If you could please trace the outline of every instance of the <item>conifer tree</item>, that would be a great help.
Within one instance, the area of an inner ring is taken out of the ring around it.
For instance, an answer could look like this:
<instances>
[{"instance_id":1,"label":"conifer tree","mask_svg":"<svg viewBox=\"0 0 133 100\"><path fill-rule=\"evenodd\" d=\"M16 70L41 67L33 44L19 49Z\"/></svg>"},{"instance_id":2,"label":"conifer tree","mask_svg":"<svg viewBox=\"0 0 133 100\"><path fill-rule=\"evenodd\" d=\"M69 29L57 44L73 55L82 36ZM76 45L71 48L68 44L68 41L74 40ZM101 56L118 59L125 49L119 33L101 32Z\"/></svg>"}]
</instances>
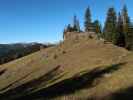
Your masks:
<instances>
[{"instance_id":1,"label":"conifer tree","mask_svg":"<svg viewBox=\"0 0 133 100\"><path fill-rule=\"evenodd\" d=\"M67 32L67 30L68 29L64 28L63 33L63 39L65 39L65 36Z\"/></svg>"},{"instance_id":2,"label":"conifer tree","mask_svg":"<svg viewBox=\"0 0 133 100\"><path fill-rule=\"evenodd\" d=\"M123 21L121 13L119 12L117 23L117 31L115 35L115 39L114 44L119 45L117 46L125 47L125 36L123 30Z\"/></svg>"},{"instance_id":3,"label":"conifer tree","mask_svg":"<svg viewBox=\"0 0 133 100\"><path fill-rule=\"evenodd\" d=\"M133 50L133 23L130 23L129 28L128 26L128 31L126 35L126 48L129 50Z\"/></svg>"},{"instance_id":4,"label":"conifer tree","mask_svg":"<svg viewBox=\"0 0 133 100\"><path fill-rule=\"evenodd\" d=\"M70 25L72 24L68 24L67 29L66 27L66 32L72 32L73 31L73 27Z\"/></svg>"},{"instance_id":5,"label":"conifer tree","mask_svg":"<svg viewBox=\"0 0 133 100\"><path fill-rule=\"evenodd\" d=\"M92 22L91 21L91 15L90 8L88 7L85 12L85 20L84 24L85 30L87 33L89 31L89 27L90 27Z\"/></svg>"},{"instance_id":6,"label":"conifer tree","mask_svg":"<svg viewBox=\"0 0 133 100\"><path fill-rule=\"evenodd\" d=\"M131 42L133 38L131 37L133 33L132 32L132 27L131 29L132 25L130 21L130 18L128 14L128 11L126 5L125 5L122 10L123 24L123 31L125 35L125 39L126 45L125 47L128 49L130 49L132 43ZM132 39L131 40L131 38L132 38Z\"/></svg>"},{"instance_id":7,"label":"conifer tree","mask_svg":"<svg viewBox=\"0 0 133 100\"><path fill-rule=\"evenodd\" d=\"M126 5L125 5L122 10L123 23L123 31L125 34L128 33L128 28L130 24L130 19L128 15L128 11Z\"/></svg>"},{"instance_id":8,"label":"conifer tree","mask_svg":"<svg viewBox=\"0 0 133 100\"><path fill-rule=\"evenodd\" d=\"M80 32L81 31L80 26L79 20L77 20L77 26L76 24L77 28L77 32Z\"/></svg>"},{"instance_id":9,"label":"conifer tree","mask_svg":"<svg viewBox=\"0 0 133 100\"><path fill-rule=\"evenodd\" d=\"M102 38L102 31L100 22L97 20L94 21L95 33L97 34L98 38Z\"/></svg>"},{"instance_id":10,"label":"conifer tree","mask_svg":"<svg viewBox=\"0 0 133 100\"><path fill-rule=\"evenodd\" d=\"M80 26L79 21L76 16L74 16L73 23L73 31L80 32Z\"/></svg>"},{"instance_id":11,"label":"conifer tree","mask_svg":"<svg viewBox=\"0 0 133 100\"><path fill-rule=\"evenodd\" d=\"M97 20L94 21L95 32L97 33L101 33L101 25L99 21Z\"/></svg>"},{"instance_id":12,"label":"conifer tree","mask_svg":"<svg viewBox=\"0 0 133 100\"><path fill-rule=\"evenodd\" d=\"M120 11L118 15L117 26L117 32L119 33L123 33L123 19L121 14Z\"/></svg>"},{"instance_id":13,"label":"conifer tree","mask_svg":"<svg viewBox=\"0 0 133 100\"><path fill-rule=\"evenodd\" d=\"M77 18L74 14L73 21L73 30L76 31L77 31Z\"/></svg>"},{"instance_id":14,"label":"conifer tree","mask_svg":"<svg viewBox=\"0 0 133 100\"><path fill-rule=\"evenodd\" d=\"M73 23L73 31L80 32L80 26L79 21L76 16L74 16Z\"/></svg>"},{"instance_id":15,"label":"conifer tree","mask_svg":"<svg viewBox=\"0 0 133 100\"><path fill-rule=\"evenodd\" d=\"M110 7L107 13L107 16L104 28L104 36L106 40L114 43L115 39L116 30L116 26L117 18L116 13L114 8L112 7L111 9Z\"/></svg>"}]
</instances>

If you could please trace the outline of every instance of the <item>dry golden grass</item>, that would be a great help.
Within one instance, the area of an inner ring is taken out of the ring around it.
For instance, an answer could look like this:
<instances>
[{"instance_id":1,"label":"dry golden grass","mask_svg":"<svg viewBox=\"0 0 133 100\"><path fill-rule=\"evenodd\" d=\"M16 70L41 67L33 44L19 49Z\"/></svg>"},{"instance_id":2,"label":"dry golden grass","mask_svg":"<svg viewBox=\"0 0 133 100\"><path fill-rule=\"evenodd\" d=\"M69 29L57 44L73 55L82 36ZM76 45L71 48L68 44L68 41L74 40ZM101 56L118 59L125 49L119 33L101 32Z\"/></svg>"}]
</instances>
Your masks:
<instances>
[{"instance_id":1,"label":"dry golden grass","mask_svg":"<svg viewBox=\"0 0 133 100\"><path fill-rule=\"evenodd\" d=\"M120 65L120 69L111 73L105 73L98 78L94 80L93 84L97 84L96 85L90 88L84 88L78 89L73 92L64 94L63 95L55 96L54 99L59 100L70 100L71 98L75 100L82 100L93 97L94 99L103 97L116 92L122 89L125 89L132 86L133 84L133 53L132 53L128 51L123 48L118 47L111 44L106 44L101 41L95 39L91 39L80 37L77 39L72 39L66 40L63 42L54 47L51 47L32 54L28 56L22 58L11 62L0 66L0 71L5 70L0 76L0 94L4 95L3 94L20 86L29 82L29 87L28 85L29 90L24 89L26 94L36 93L37 92L50 87L63 81L71 78L77 75L79 76L83 74L87 71L91 71L97 68L101 70L105 69L114 64L124 63L126 64ZM54 72L54 70L52 70L57 68L59 70ZM45 78L47 74L49 78ZM21 91L20 93L17 94L21 94ZM42 79L39 78L42 77Z\"/></svg>"}]
</instances>

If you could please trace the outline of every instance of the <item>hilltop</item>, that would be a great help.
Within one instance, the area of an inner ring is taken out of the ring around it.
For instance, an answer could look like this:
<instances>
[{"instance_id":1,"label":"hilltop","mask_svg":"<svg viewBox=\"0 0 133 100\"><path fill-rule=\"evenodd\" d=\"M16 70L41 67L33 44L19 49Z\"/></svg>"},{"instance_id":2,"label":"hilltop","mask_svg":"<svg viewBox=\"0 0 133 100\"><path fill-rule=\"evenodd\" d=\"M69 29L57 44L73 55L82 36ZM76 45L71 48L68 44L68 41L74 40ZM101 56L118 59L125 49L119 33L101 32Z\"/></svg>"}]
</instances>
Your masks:
<instances>
[{"instance_id":1,"label":"hilltop","mask_svg":"<svg viewBox=\"0 0 133 100\"><path fill-rule=\"evenodd\" d=\"M74 37L67 39L59 44L52 47L46 48L27 56L8 63L0 66L0 99L3 100L47 100L45 99L52 100L98 100L102 99L109 100L109 99L114 100L122 100L132 99L133 70L133 53L128 51L124 48L118 47L110 43L83 35L84 36L75 35Z\"/></svg>"}]
</instances>

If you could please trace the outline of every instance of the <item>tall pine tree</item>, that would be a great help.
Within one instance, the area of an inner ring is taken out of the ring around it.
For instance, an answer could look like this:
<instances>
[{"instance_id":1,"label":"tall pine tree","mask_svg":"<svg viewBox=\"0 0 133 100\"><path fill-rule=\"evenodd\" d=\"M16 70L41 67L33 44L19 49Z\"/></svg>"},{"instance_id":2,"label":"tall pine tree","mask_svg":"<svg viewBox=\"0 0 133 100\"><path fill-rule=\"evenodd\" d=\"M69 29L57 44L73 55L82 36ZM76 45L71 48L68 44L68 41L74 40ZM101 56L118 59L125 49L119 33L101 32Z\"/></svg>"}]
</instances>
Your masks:
<instances>
[{"instance_id":1,"label":"tall pine tree","mask_svg":"<svg viewBox=\"0 0 133 100\"><path fill-rule=\"evenodd\" d=\"M71 24L67 24L69 25L66 27L66 32L73 32L73 26L72 28Z\"/></svg>"},{"instance_id":2,"label":"tall pine tree","mask_svg":"<svg viewBox=\"0 0 133 100\"><path fill-rule=\"evenodd\" d=\"M97 33L98 38L102 38L102 30L100 22L97 20L95 20L93 24L94 24L95 30L96 35Z\"/></svg>"},{"instance_id":3,"label":"tall pine tree","mask_svg":"<svg viewBox=\"0 0 133 100\"><path fill-rule=\"evenodd\" d=\"M90 31L89 28L91 25L92 24L91 19L91 15L90 8L88 7L85 12L85 22L84 23L85 31L88 32Z\"/></svg>"},{"instance_id":4,"label":"tall pine tree","mask_svg":"<svg viewBox=\"0 0 133 100\"><path fill-rule=\"evenodd\" d=\"M125 34L128 33L128 29L130 24L130 19L128 13L128 11L126 6L125 4L122 10L122 14L123 22L123 31Z\"/></svg>"},{"instance_id":5,"label":"tall pine tree","mask_svg":"<svg viewBox=\"0 0 133 100\"><path fill-rule=\"evenodd\" d=\"M107 15L107 16L104 28L104 36L106 40L114 43L115 39L116 29L117 18L116 13L114 8L112 7L113 8L109 8Z\"/></svg>"},{"instance_id":6,"label":"tall pine tree","mask_svg":"<svg viewBox=\"0 0 133 100\"><path fill-rule=\"evenodd\" d=\"M129 27L128 28L127 38L126 36L127 40L126 38L127 41L126 42L126 48L129 50L133 50L133 23L130 23Z\"/></svg>"},{"instance_id":7,"label":"tall pine tree","mask_svg":"<svg viewBox=\"0 0 133 100\"><path fill-rule=\"evenodd\" d=\"M74 16L73 23L73 31L80 32L80 26L79 21L76 16Z\"/></svg>"},{"instance_id":8,"label":"tall pine tree","mask_svg":"<svg viewBox=\"0 0 133 100\"><path fill-rule=\"evenodd\" d=\"M132 30L132 25L130 21L129 14L128 16L128 11L126 5L125 5L122 10L123 24L123 31L125 35L125 39L126 45L125 47L128 49L130 49L132 45L132 43L131 43L133 39L133 38L131 38L132 33L133 35L131 28Z\"/></svg>"},{"instance_id":9,"label":"tall pine tree","mask_svg":"<svg viewBox=\"0 0 133 100\"><path fill-rule=\"evenodd\" d=\"M117 31L115 35L115 39L114 44L119 45L117 46L125 47L125 36L123 30L123 21L121 13L119 12L117 23Z\"/></svg>"}]
</instances>

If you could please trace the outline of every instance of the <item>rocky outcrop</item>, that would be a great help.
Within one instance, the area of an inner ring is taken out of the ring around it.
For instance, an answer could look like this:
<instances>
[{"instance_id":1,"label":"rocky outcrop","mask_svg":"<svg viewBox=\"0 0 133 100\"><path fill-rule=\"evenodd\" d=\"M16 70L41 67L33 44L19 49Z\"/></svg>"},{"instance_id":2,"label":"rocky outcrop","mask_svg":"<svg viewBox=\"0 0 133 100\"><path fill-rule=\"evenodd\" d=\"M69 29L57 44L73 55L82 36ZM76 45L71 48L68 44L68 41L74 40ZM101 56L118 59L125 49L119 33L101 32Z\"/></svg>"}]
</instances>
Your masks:
<instances>
[{"instance_id":1,"label":"rocky outcrop","mask_svg":"<svg viewBox=\"0 0 133 100\"><path fill-rule=\"evenodd\" d=\"M82 38L82 37L87 38L97 38L96 33L94 32L66 32L64 35L64 40L69 39Z\"/></svg>"}]
</instances>

